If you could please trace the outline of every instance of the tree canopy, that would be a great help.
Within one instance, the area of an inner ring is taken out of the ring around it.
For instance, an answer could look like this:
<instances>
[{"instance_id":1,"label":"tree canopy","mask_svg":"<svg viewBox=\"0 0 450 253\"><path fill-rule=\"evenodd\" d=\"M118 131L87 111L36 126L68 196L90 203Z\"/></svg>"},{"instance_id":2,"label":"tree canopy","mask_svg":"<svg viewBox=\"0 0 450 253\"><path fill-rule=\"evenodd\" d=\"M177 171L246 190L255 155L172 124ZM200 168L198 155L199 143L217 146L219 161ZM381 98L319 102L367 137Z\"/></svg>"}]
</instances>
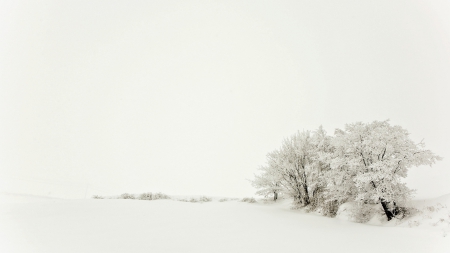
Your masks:
<instances>
[{"instance_id":1,"label":"tree canopy","mask_svg":"<svg viewBox=\"0 0 450 253\"><path fill-rule=\"evenodd\" d=\"M320 127L312 133L308 131L299 132L284 140L280 148L267 154L267 165L262 167L260 175L256 175L252 185L260 190L256 193L266 196L272 194L276 196L281 193L293 198L295 204L312 209L316 209L327 215L334 215L339 205L348 201L354 201L361 206L372 204L381 204L388 220L400 213L399 205L410 199L412 192L401 179L406 177L409 168L422 165L432 165L441 158L425 148L424 142L415 143L411 140L408 131L399 126L391 126L387 120L368 123L360 122L346 125L344 130L336 129L334 136L330 136Z\"/></svg>"}]
</instances>

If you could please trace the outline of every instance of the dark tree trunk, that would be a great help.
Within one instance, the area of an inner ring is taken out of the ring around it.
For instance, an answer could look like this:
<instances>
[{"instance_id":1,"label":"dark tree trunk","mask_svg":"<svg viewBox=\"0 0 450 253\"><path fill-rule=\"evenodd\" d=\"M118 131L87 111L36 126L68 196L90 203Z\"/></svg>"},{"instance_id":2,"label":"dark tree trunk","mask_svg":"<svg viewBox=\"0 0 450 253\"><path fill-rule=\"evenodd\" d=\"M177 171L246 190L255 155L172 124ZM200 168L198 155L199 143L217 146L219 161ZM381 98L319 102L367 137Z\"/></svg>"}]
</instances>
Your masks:
<instances>
[{"instance_id":1,"label":"dark tree trunk","mask_svg":"<svg viewBox=\"0 0 450 253\"><path fill-rule=\"evenodd\" d=\"M310 204L308 189L306 185L303 185L304 191L305 191L304 198L304 204L305 206L309 204Z\"/></svg>"},{"instance_id":2,"label":"dark tree trunk","mask_svg":"<svg viewBox=\"0 0 450 253\"><path fill-rule=\"evenodd\" d=\"M276 192L274 192L274 200L275 202L278 198L278 193Z\"/></svg>"},{"instance_id":3,"label":"dark tree trunk","mask_svg":"<svg viewBox=\"0 0 450 253\"><path fill-rule=\"evenodd\" d=\"M394 217L397 212L397 208L395 206L394 210L395 211L391 211L389 208L389 202L385 201L384 199L380 198L380 201L384 211L387 217L388 221L389 221ZM395 201L394 204L395 205Z\"/></svg>"}]
</instances>

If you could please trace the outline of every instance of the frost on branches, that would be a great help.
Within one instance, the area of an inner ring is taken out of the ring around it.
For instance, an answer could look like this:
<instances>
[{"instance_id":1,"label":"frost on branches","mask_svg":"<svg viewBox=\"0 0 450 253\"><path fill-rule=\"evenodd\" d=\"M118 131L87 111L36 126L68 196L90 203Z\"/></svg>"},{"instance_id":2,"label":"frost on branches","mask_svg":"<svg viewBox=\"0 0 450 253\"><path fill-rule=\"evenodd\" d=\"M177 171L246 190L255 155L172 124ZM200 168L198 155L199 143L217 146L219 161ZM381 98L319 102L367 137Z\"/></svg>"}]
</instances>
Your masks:
<instances>
[{"instance_id":1,"label":"frost on branches","mask_svg":"<svg viewBox=\"0 0 450 253\"><path fill-rule=\"evenodd\" d=\"M407 176L408 169L414 166L431 165L441 158L426 149L423 142L416 144L410 139L407 131L399 126L391 126L388 121L375 121L371 123L357 123L346 125L345 130L337 129L333 137L327 135L321 127L311 135L310 132L297 133L284 141L280 149L269 153L267 165L261 168L262 173L256 176L253 185L260 190L256 193L263 195L273 194L275 199L279 193L284 193L294 199L294 203L320 211L326 215L334 215L339 205L348 201L356 201L359 207L376 204L381 204L388 221L400 213L400 206L411 197L412 191L401 180ZM366 207L358 210L367 210Z\"/></svg>"},{"instance_id":2,"label":"frost on branches","mask_svg":"<svg viewBox=\"0 0 450 253\"><path fill-rule=\"evenodd\" d=\"M330 152L330 140L323 129L320 128L312 134L309 131L299 132L283 141L281 148L272 152L267 155L267 165L260 169L262 173L255 176L255 180L252 182L254 187L260 189L257 194L267 196L268 193L276 195L281 192L289 197L293 198L296 206L306 206L315 209L319 207L324 200L323 196L326 186L326 182L324 176L325 171L329 170L329 165L319 160L319 154L322 152Z\"/></svg>"},{"instance_id":3,"label":"frost on branches","mask_svg":"<svg viewBox=\"0 0 450 253\"><path fill-rule=\"evenodd\" d=\"M404 129L399 126L390 126L389 121L375 121L368 124L358 123L346 125L345 131L337 130L333 140L333 144L335 151L331 162L333 170L350 181L345 183L354 185L355 193L353 199L361 204L372 203L380 203L389 221L399 212L398 205L411 197L411 191L405 184L401 182L401 178L406 178L409 167L424 165L431 165L440 159L429 150L424 149L424 142L416 144L409 137L409 133Z\"/></svg>"},{"instance_id":4,"label":"frost on branches","mask_svg":"<svg viewBox=\"0 0 450 253\"><path fill-rule=\"evenodd\" d=\"M264 166L260 168L261 172L261 174L259 175L255 175L255 179L252 182L252 186L258 189L259 189L256 193L265 197L267 197L272 196L274 201L278 200L278 196L282 189L280 185L280 180L276 171L269 166Z\"/></svg>"}]
</instances>

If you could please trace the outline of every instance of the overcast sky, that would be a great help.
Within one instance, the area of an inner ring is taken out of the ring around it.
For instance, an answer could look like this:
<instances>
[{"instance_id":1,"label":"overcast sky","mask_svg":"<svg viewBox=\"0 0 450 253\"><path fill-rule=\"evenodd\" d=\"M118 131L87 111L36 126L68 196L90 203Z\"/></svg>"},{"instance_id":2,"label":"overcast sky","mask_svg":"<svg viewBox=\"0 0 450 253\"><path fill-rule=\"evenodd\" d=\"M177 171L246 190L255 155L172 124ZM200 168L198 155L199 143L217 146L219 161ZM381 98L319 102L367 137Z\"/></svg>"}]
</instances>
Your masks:
<instances>
[{"instance_id":1,"label":"overcast sky","mask_svg":"<svg viewBox=\"0 0 450 253\"><path fill-rule=\"evenodd\" d=\"M247 181L265 161L267 153L279 147L283 139L299 130L313 130L322 125L330 134L349 123L391 119L392 124L406 128L414 141L424 140L428 148L445 159L434 166L411 169L407 185L418 190L418 196L436 196L450 193L450 119L450 1L135 1L0 1L0 190L63 197L78 197L150 191L160 191L170 194L199 194L225 196L251 196L255 191Z\"/></svg>"}]
</instances>

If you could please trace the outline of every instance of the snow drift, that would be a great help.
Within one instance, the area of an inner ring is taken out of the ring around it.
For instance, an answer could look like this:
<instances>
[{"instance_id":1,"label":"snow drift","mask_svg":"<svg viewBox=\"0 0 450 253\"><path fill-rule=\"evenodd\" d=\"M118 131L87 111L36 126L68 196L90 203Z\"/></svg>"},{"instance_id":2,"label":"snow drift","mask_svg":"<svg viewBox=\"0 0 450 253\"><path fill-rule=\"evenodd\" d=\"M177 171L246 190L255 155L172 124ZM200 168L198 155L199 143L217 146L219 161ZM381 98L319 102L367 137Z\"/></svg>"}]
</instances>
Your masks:
<instances>
[{"instance_id":1,"label":"snow drift","mask_svg":"<svg viewBox=\"0 0 450 253\"><path fill-rule=\"evenodd\" d=\"M368 224L359 224L345 220L342 213L336 218L328 218L316 214L290 209L290 201L248 203L236 201L226 201L220 202L215 199L211 202L191 203L173 200L148 201L125 199L104 199L70 200L43 198L31 196L0 194L0 248L2 252L146 252L338 252L450 252L450 236L445 236L444 229L448 232L449 213L450 194L434 200L417 201L418 210L429 210L431 205L435 207L433 211L425 211L397 224L393 221L380 223L376 226ZM419 225L409 226L410 221L419 221ZM431 224L442 218L445 220L435 226Z\"/></svg>"}]
</instances>

